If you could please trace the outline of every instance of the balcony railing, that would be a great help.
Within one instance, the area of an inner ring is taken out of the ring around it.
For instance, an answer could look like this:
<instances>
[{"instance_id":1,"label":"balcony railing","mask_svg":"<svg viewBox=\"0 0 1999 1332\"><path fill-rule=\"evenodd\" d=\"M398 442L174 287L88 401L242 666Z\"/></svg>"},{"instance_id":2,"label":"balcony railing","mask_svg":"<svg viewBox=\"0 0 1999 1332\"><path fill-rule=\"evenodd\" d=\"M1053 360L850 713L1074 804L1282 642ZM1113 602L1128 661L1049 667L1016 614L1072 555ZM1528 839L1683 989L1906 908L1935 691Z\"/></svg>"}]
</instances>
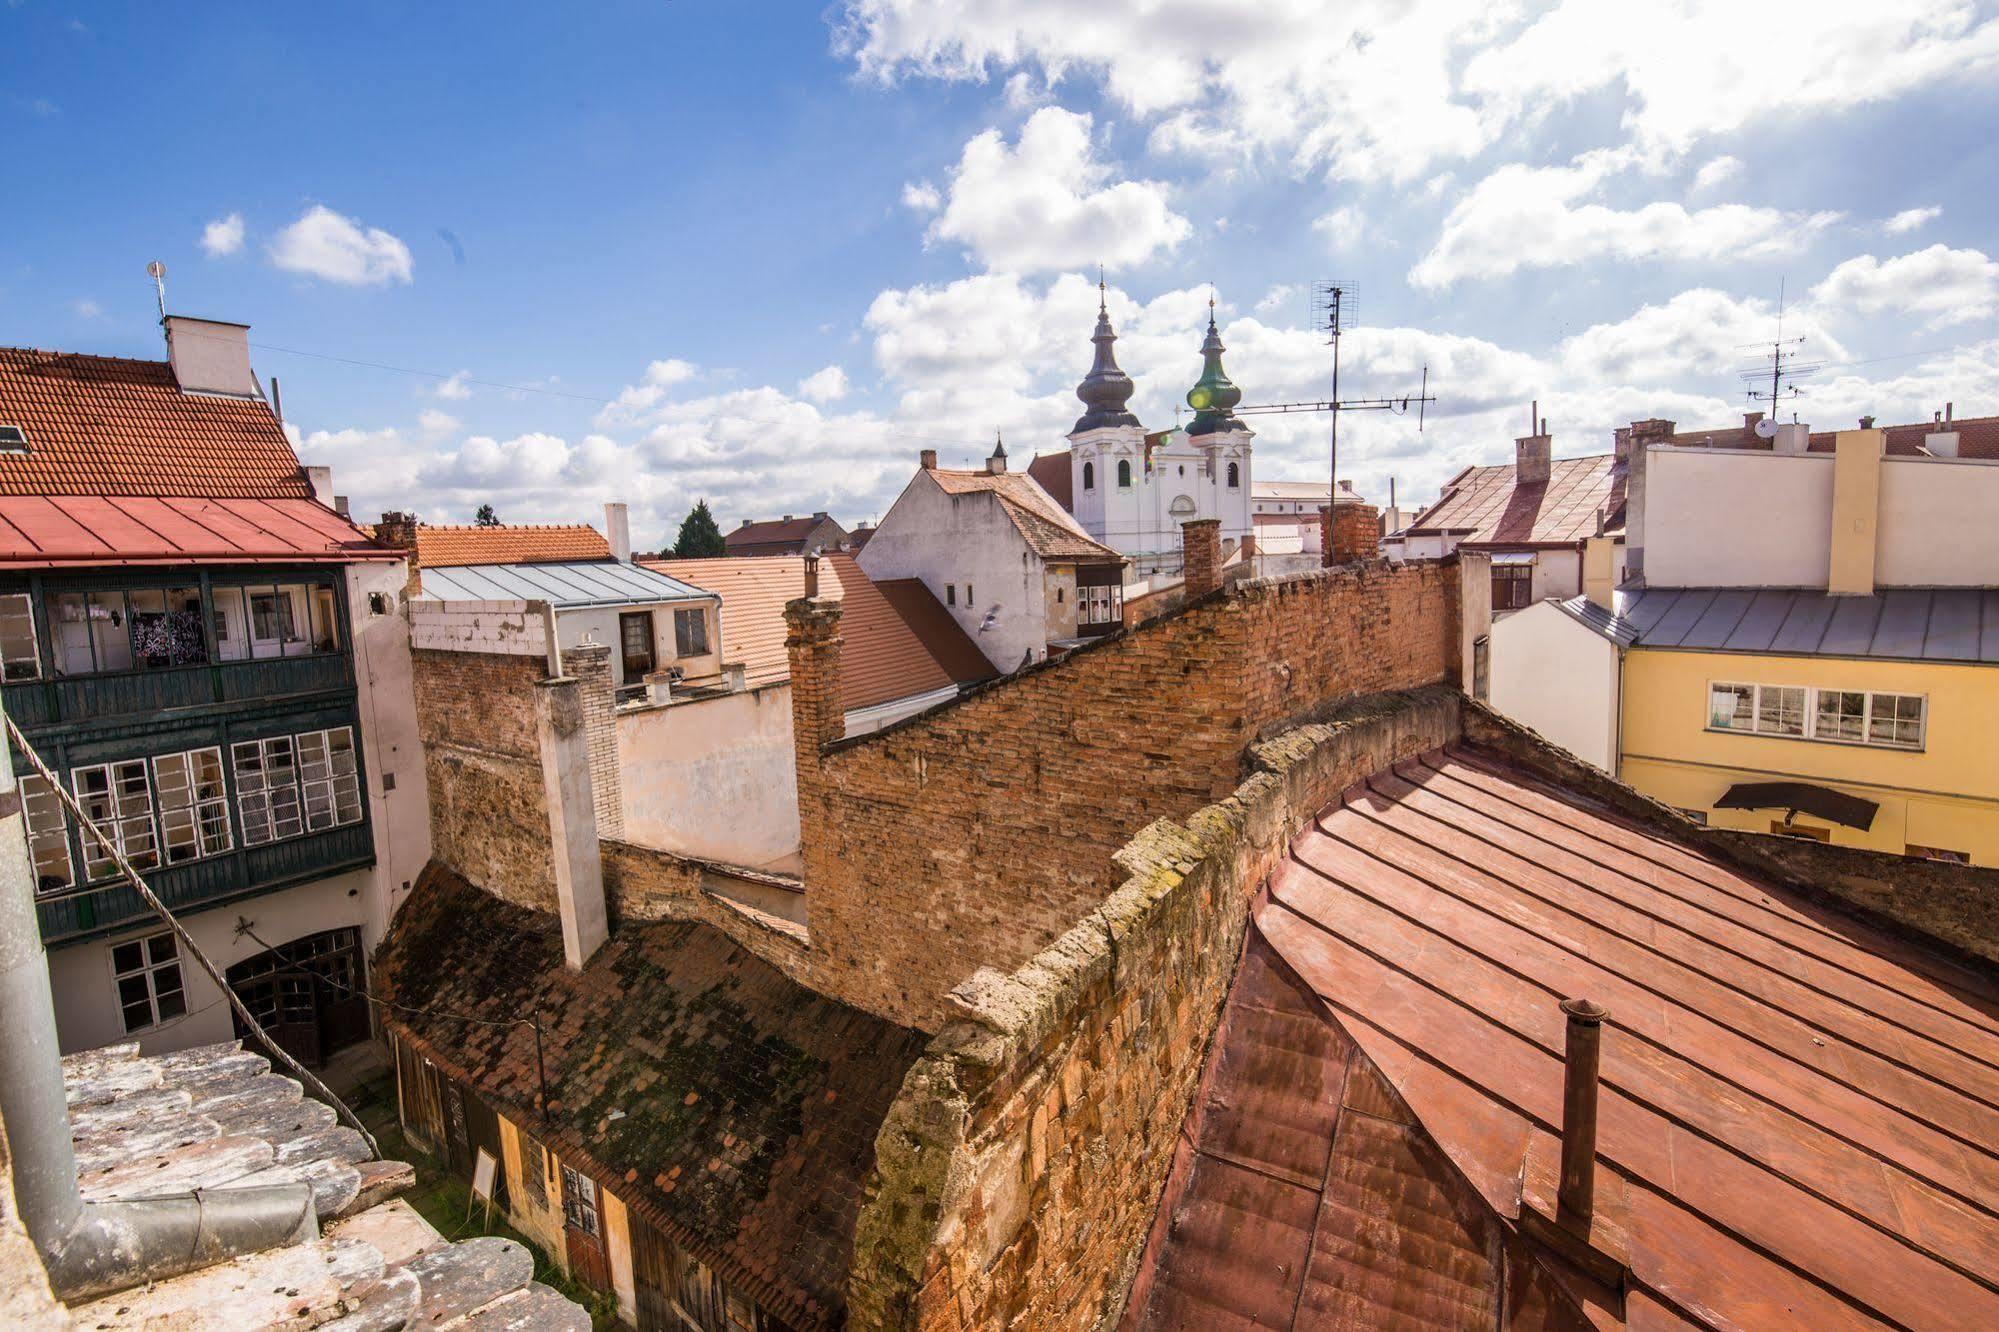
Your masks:
<instances>
[{"instance_id":1,"label":"balcony railing","mask_svg":"<svg viewBox=\"0 0 1999 1332\"><path fill-rule=\"evenodd\" d=\"M370 826L365 822L283 841L238 849L210 859L144 872L145 879L166 906L176 911L197 911L222 902L260 894L374 863ZM37 903L37 910L44 943L51 945L103 933L156 918L134 890L121 881Z\"/></svg>"},{"instance_id":2,"label":"balcony railing","mask_svg":"<svg viewBox=\"0 0 1999 1332\"><path fill-rule=\"evenodd\" d=\"M0 693L7 714L25 729L83 720L334 691L353 687L351 658L344 652L317 655L49 678L8 683Z\"/></svg>"}]
</instances>

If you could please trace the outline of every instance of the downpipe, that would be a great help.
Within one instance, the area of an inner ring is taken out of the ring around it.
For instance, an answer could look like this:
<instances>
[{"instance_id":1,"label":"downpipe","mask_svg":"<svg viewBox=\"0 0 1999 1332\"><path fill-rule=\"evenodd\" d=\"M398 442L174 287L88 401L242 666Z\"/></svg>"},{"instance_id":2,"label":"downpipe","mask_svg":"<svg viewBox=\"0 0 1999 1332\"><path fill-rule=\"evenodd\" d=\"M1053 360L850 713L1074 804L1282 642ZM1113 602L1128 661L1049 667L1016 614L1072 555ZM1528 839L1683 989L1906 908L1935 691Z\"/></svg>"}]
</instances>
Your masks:
<instances>
[{"instance_id":1,"label":"downpipe","mask_svg":"<svg viewBox=\"0 0 1999 1332\"><path fill-rule=\"evenodd\" d=\"M0 737L0 1033L0 1115L12 1153L17 1205L57 1296L68 1304L189 1272L240 1256L317 1237L318 1221L309 1183L230 1189L203 1189L151 1198L85 1204L80 1196L48 968L34 905L34 883L20 789L14 773L11 749Z\"/></svg>"}]
</instances>

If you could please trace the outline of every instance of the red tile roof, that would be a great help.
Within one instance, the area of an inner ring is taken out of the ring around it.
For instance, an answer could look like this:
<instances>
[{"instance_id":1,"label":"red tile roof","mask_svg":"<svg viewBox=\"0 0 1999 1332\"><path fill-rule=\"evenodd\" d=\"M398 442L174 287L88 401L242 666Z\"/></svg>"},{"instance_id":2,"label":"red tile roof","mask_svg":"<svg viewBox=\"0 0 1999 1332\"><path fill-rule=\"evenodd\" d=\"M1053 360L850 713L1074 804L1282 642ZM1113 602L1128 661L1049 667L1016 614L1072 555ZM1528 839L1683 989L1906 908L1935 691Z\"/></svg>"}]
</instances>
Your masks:
<instances>
[{"instance_id":1,"label":"red tile roof","mask_svg":"<svg viewBox=\"0 0 1999 1332\"><path fill-rule=\"evenodd\" d=\"M822 525L830 524L837 528L828 515L822 513L809 516L746 522L724 536L725 547L731 555L747 555L804 554L809 540Z\"/></svg>"},{"instance_id":2,"label":"red tile roof","mask_svg":"<svg viewBox=\"0 0 1999 1332\"><path fill-rule=\"evenodd\" d=\"M1255 933L1314 999L1307 1009L1360 1051L1393 1095L1388 1113L1428 1142L1371 1144L1342 1121L1329 1129L1307 1082L1285 1093L1268 1073L1250 1080L1291 1105L1252 1103L1240 1084L1258 1051L1238 1038L1216 1043L1210 1100L1332 1145L1324 1201L1347 1217L1326 1260L1287 1269L1275 1238L1267 1253L1232 1255L1236 1270L1289 1286L1403 1312L1432 1297L1454 1312L1495 1279L1473 1251L1491 1223L1573 1296L1594 1288L1596 1326L1992 1327L1999 1315L1999 989L1992 980L1700 854L1659 827L1626 822L1472 748L1398 765L1350 791L1297 840L1254 915ZM1605 1005L1593 1249L1629 1267L1623 1303L1556 1259L1521 1221L1525 1209L1551 1214L1561 1128L1564 1021L1557 1001L1578 995ZM1249 1215L1281 1206L1284 1183L1269 1170L1195 1196ZM1201 1260L1155 1242L1155 1290L1190 1286ZM1445 1217L1433 1200L1438 1182L1479 1207ZM1339 1043L1305 1025L1283 1048ZM1200 1126L1203 1150L1221 1139Z\"/></svg>"},{"instance_id":3,"label":"red tile roof","mask_svg":"<svg viewBox=\"0 0 1999 1332\"><path fill-rule=\"evenodd\" d=\"M991 678L998 673L983 651L920 578L875 581L873 585L895 611L921 644L955 682L966 685Z\"/></svg>"},{"instance_id":4,"label":"red tile roof","mask_svg":"<svg viewBox=\"0 0 1999 1332\"><path fill-rule=\"evenodd\" d=\"M1567 545L1582 541L1596 532L1597 510L1605 509L1610 531L1623 528L1624 472L1613 468L1613 455L1553 460L1548 482L1518 484L1513 464L1468 468L1445 485L1441 499L1412 521L1410 532L1466 531L1465 544Z\"/></svg>"},{"instance_id":5,"label":"red tile roof","mask_svg":"<svg viewBox=\"0 0 1999 1332\"><path fill-rule=\"evenodd\" d=\"M1065 511L1074 512L1072 459L1071 450L1066 449L1055 453L1035 456L1028 465L1027 472Z\"/></svg>"},{"instance_id":6,"label":"red tile roof","mask_svg":"<svg viewBox=\"0 0 1999 1332\"><path fill-rule=\"evenodd\" d=\"M375 545L348 521L311 499L30 497L0 496L0 568L43 568L74 566L336 562L397 559L398 553Z\"/></svg>"},{"instance_id":7,"label":"red tile roof","mask_svg":"<svg viewBox=\"0 0 1999 1332\"><path fill-rule=\"evenodd\" d=\"M0 456L0 494L310 499L313 492L277 420L265 403L181 393L167 363L0 347L0 425L19 425L29 438L27 454Z\"/></svg>"},{"instance_id":8,"label":"red tile roof","mask_svg":"<svg viewBox=\"0 0 1999 1332\"><path fill-rule=\"evenodd\" d=\"M1931 433L1958 432L1958 457L1970 459L1999 459L1999 416L1958 418L1948 423L1925 422L1880 426L1887 434L1886 453L1899 456L1919 456L1926 452L1924 440ZM1676 430L1670 442L1678 446L1744 448L1769 451L1774 441L1758 438L1748 424L1706 429ZM1833 452L1837 430L1815 430L1810 433L1808 447L1811 452Z\"/></svg>"},{"instance_id":9,"label":"red tile roof","mask_svg":"<svg viewBox=\"0 0 1999 1332\"><path fill-rule=\"evenodd\" d=\"M417 533L418 556L421 567L437 568L500 564L573 562L611 559L608 539L587 524L569 525L465 526L419 526Z\"/></svg>"},{"instance_id":10,"label":"red tile roof","mask_svg":"<svg viewBox=\"0 0 1999 1332\"><path fill-rule=\"evenodd\" d=\"M904 588L891 590L870 580L850 556L840 552L821 558L821 596L842 600L842 690L845 709L865 708L990 677L995 671L956 623L938 608L946 627L941 627ZM640 562L648 567L722 596L723 651L727 660L743 664L752 687L788 680L784 604L804 595L804 558L774 556Z\"/></svg>"},{"instance_id":11,"label":"red tile roof","mask_svg":"<svg viewBox=\"0 0 1999 1332\"><path fill-rule=\"evenodd\" d=\"M924 473L949 495L992 494L1032 550L1046 560L1085 563L1124 562L1121 554L1091 538L1070 513L1028 474L931 469Z\"/></svg>"}]
</instances>

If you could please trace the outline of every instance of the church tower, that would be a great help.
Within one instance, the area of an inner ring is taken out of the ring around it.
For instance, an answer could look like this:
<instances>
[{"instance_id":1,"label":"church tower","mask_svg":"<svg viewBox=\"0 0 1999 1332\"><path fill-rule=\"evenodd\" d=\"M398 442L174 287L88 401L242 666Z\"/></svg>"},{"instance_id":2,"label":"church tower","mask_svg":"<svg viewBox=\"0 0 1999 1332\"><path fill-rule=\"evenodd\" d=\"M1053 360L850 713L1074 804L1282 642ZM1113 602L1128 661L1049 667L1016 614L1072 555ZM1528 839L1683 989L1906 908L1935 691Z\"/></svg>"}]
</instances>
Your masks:
<instances>
[{"instance_id":1,"label":"church tower","mask_svg":"<svg viewBox=\"0 0 1999 1332\"><path fill-rule=\"evenodd\" d=\"M1090 535L1122 551L1129 548L1118 539L1132 534L1141 526L1147 458L1144 427L1127 405L1136 390L1132 379L1118 366L1113 349L1116 338L1108 313L1105 285L1099 279L1100 308L1092 340L1095 350L1093 365L1075 391L1085 410L1069 433L1072 512Z\"/></svg>"}]
</instances>

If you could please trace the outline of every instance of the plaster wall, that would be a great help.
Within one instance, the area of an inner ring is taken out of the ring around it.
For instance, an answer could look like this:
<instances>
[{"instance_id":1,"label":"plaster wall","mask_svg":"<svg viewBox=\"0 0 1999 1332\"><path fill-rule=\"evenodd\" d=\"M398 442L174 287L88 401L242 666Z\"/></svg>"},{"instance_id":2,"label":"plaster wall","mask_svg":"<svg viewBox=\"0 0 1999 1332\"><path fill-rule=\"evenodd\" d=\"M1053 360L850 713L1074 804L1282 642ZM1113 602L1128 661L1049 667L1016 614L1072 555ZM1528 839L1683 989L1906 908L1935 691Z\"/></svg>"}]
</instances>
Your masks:
<instances>
[{"instance_id":1,"label":"plaster wall","mask_svg":"<svg viewBox=\"0 0 1999 1332\"><path fill-rule=\"evenodd\" d=\"M1999 460L1933 459L1890 456L1881 460L1879 542L1875 575L1879 586L1999 586L1999 466Z\"/></svg>"},{"instance_id":2,"label":"plaster wall","mask_svg":"<svg viewBox=\"0 0 1999 1332\"><path fill-rule=\"evenodd\" d=\"M782 684L710 699L620 711L617 718L625 839L643 846L746 867L789 871L798 868L799 829L789 684Z\"/></svg>"},{"instance_id":3,"label":"plaster wall","mask_svg":"<svg viewBox=\"0 0 1999 1332\"><path fill-rule=\"evenodd\" d=\"M671 665L679 665L688 679L719 675L721 665L714 602L656 602L559 611L556 615L558 642L565 651L589 639L611 649L610 662L614 688L642 685L643 679L626 677L619 633L621 614L646 611L652 614L655 668L662 671ZM682 657L675 652L674 610L701 608L707 620L707 640L710 652Z\"/></svg>"},{"instance_id":4,"label":"plaster wall","mask_svg":"<svg viewBox=\"0 0 1999 1332\"><path fill-rule=\"evenodd\" d=\"M349 565L345 578L371 826L376 859L366 903L369 944L381 937L431 854L430 814L423 752L416 713L410 635L400 596L408 578L404 562ZM384 611L376 613L373 598L379 594Z\"/></svg>"},{"instance_id":5,"label":"plaster wall","mask_svg":"<svg viewBox=\"0 0 1999 1332\"><path fill-rule=\"evenodd\" d=\"M1580 623L1551 602L1541 602L1495 622L1491 630L1489 677L1491 706L1600 769L1613 773L1617 765L1618 665L1616 646Z\"/></svg>"},{"instance_id":6,"label":"plaster wall","mask_svg":"<svg viewBox=\"0 0 1999 1332\"><path fill-rule=\"evenodd\" d=\"M1654 587L1825 587L1830 557L1829 527L1835 467L1832 454L1779 454L1755 450L1682 448L1656 445L1645 449L1644 561L1647 584Z\"/></svg>"}]
</instances>

